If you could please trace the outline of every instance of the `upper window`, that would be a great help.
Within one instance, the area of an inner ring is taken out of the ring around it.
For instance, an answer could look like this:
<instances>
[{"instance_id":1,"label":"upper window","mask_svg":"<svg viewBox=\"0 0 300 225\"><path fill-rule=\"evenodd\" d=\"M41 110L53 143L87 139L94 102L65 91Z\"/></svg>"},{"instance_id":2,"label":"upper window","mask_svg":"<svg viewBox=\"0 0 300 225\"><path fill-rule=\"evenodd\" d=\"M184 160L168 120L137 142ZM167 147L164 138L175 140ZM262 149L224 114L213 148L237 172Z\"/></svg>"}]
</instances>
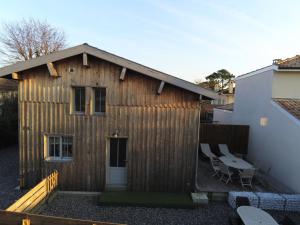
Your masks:
<instances>
[{"instance_id":1,"label":"upper window","mask_svg":"<svg viewBox=\"0 0 300 225\"><path fill-rule=\"evenodd\" d=\"M45 153L47 154L46 157L50 159L60 160L61 159L68 159L72 158L73 142L73 137L69 136L49 136L48 139L48 147L47 145L48 151Z\"/></svg>"},{"instance_id":2,"label":"upper window","mask_svg":"<svg viewBox=\"0 0 300 225\"><path fill-rule=\"evenodd\" d=\"M75 108L74 106L75 112L85 112L85 87L74 87L74 98Z\"/></svg>"},{"instance_id":3,"label":"upper window","mask_svg":"<svg viewBox=\"0 0 300 225\"><path fill-rule=\"evenodd\" d=\"M106 89L104 88L94 88L94 94L95 98L94 99L95 101L94 108L95 106L94 111L96 113L105 113L106 97Z\"/></svg>"}]
</instances>

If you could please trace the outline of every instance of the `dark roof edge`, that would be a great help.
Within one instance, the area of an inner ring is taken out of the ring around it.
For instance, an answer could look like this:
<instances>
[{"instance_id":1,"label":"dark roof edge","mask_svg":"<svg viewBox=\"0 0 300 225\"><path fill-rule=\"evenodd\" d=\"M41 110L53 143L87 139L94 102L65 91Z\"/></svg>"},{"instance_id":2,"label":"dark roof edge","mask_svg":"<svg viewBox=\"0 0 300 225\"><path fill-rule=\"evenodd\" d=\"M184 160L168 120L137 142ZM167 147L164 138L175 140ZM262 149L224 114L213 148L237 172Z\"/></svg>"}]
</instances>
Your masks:
<instances>
[{"instance_id":1,"label":"dark roof edge","mask_svg":"<svg viewBox=\"0 0 300 225\"><path fill-rule=\"evenodd\" d=\"M159 71L135 62L96 48L84 43L84 44L62 50L43 56L26 61L20 62L4 67L0 68L0 78L11 74L14 72L18 72L36 67L47 63L48 62L53 62L84 53L90 54L91 55L121 66L126 68L149 76L159 80L165 81L165 82L181 88L197 94L205 96L212 99L219 99L218 94L210 90L200 87L195 84Z\"/></svg>"}]
</instances>

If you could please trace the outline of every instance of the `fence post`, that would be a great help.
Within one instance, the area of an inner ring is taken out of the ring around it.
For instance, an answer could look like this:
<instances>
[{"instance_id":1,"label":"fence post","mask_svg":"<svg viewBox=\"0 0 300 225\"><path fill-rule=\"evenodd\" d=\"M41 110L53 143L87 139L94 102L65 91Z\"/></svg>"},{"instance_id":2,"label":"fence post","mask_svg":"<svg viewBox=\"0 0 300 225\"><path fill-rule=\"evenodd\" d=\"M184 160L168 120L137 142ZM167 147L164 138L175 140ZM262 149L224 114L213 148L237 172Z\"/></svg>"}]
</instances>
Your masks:
<instances>
[{"instance_id":1,"label":"fence post","mask_svg":"<svg viewBox=\"0 0 300 225\"><path fill-rule=\"evenodd\" d=\"M30 225L30 219L23 219L22 221L22 225Z\"/></svg>"}]
</instances>

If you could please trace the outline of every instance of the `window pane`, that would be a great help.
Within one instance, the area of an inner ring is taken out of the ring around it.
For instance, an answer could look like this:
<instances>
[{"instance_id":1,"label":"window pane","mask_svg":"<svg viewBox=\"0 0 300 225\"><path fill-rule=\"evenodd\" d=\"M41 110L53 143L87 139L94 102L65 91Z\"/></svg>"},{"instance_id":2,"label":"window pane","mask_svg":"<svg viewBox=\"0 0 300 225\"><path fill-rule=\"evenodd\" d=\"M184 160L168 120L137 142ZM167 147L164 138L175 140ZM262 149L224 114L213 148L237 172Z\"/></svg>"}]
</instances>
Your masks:
<instances>
[{"instance_id":1,"label":"window pane","mask_svg":"<svg viewBox=\"0 0 300 225\"><path fill-rule=\"evenodd\" d=\"M59 157L60 155L60 138L58 137L53 138L55 139L55 157Z\"/></svg>"},{"instance_id":2,"label":"window pane","mask_svg":"<svg viewBox=\"0 0 300 225\"><path fill-rule=\"evenodd\" d=\"M119 147L118 162L118 167L125 167L126 165L126 139L122 138L120 139L119 140Z\"/></svg>"},{"instance_id":3,"label":"window pane","mask_svg":"<svg viewBox=\"0 0 300 225\"><path fill-rule=\"evenodd\" d=\"M55 147L54 143L55 141L53 137L49 137L49 155L50 157L54 157L55 153Z\"/></svg>"},{"instance_id":4,"label":"window pane","mask_svg":"<svg viewBox=\"0 0 300 225\"><path fill-rule=\"evenodd\" d=\"M94 92L95 90L95 112L101 112L100 104L101 94L99 90L99 88L95 88Z\"/></svg>"},{"instance_id":5,"label":"window pane","mask_svg":"<svg viewBox=\"0 0 300 225\"><path fill-rule=\"evenodd\" d=\"M72 139L73 141L72 137L68 137L64 136L66 137L62 137L62 157L72 157Z\"/></svg>"},{"instance_id":6,"label":"window pane","mask_svg":"<svg viewBox=\"0 0 300 225\"><path fill-rule=\"evenodd\" d=\"M101 98L100 102L101 108L101 112L105 112L106 97L106 89L105 88L101 88Z\"/></svg>"},{"instance_id":7,"label":"window pane","mask_svg":"<svg viewBox=\"0 0 300 225\"><path fill-rule=\"evenodd\" d=\"M118 142L117 140L119 139L112 139L114 138L110 139L110 166L113 167L117 167L118 149Z\"/></svg>"},{"instance_id":8,"label":"window pane","mask_svg":"<svg viewBox=\"0 0 300 225\"><path fill-rule=\"evenodd\" d=\"M106 93L106 89L104 88L96 88L94 89L95 95L95 112L105 112L105 105Z\"/></svg>"},{"instance_id":9,"label":"window pane","mask_svg":"<svg viewBox=\"0 0 300 225\"><path fill-rule=\"evenodd\" d=\"M60 156L60 152L58 151L60 151L59 146L60 148L60 138L58 137L49 137L49 156L52 157L58 157Z\"/></svg>"},{"instance_id":10,"label":"window pane","mask_svg":"<svg viewBox=\"0 0 300 225\"><path fill-rule=\"evenodd\" d=\"M74 88L75 96L75 111L78 112L84 112L85 110L85 88L83 87L76 87Z\"/></svg>"}]
</instances>

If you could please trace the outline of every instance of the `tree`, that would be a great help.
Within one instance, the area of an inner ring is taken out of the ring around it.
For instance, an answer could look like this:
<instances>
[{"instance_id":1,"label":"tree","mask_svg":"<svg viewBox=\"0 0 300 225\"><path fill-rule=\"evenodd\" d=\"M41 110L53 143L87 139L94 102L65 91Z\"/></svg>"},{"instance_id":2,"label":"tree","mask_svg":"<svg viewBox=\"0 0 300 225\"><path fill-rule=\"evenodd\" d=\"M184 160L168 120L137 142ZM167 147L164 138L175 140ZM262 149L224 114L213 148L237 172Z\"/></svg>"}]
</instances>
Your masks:
<instances>
[{"instance_id":1,"label":"tree","mask_svg":"<svg viewBox=\"0 0 300 225\"><path fill-rule=\"evenodd\" d=\"M215 89L216 84L217 85L221 88L220 89L219 91L222 93L229 83L235 76L225 69L221 69L205 77L206 81L205 82L197 83L199 86L204 87L208 87L211 89Z\"/></svg>"},{"instance_id":2,"label":"tree","mask_svg":"<svg viewBox=\"0 0 300 225\"><path fill-rule=\"evenodd\" d=\"M0 48L1 60L5 63L13 63L18 61L22 61L34 58L51 53L58 50L65 48L66 44L65 36L64 32L52 26L46 22L42 22L38 20L32 19L24 19L17 22L3 24L3 31L0 35Z\"/></svg>"}]
</instances>

